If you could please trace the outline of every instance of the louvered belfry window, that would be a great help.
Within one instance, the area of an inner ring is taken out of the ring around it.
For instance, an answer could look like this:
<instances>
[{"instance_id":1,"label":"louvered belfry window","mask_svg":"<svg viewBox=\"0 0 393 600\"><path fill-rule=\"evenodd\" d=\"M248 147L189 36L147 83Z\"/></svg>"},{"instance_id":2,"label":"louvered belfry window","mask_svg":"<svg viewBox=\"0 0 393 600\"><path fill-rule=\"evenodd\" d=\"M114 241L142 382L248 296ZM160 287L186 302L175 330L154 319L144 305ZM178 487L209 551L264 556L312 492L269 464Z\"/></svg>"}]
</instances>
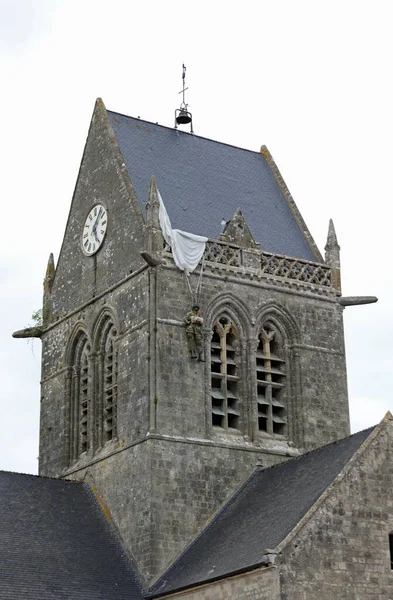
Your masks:
<instances>
[{"instance_id":1,"label":"louvered belfry window","mask_svg":"<svg viewBox=\"0 0 393 600\"><path fill-rule=\"evenodd\" d=\"M91 384L91 377L90 356L89 358L90 348L86 333L80 332L75 342L73 350L68 379L69 391L69 396L71 401L70 428L70 461L76 460L83 454L89 450L91 446L91 400L90 396Z\"/></svg>"},{"instance_id":2,"label":"louvered belfry window","mask_svg":"<svg viewBox=\"0 0 393 600\"><path fill-rule=\"evenodd\" d=\"M234 430L239 428L240 407L239 390L240 371L239 366L239 358L237 350L238 344L238 333L236 327L231 321L229 317L222 316L215 322L211 344L211 389L212 411L212 426L228 430Z\"/></svg>"},{"instance_id":3,"label":"louvered belfry window","mask_svg":"<svg viewBox=\"0 0 393 600\"><path fill-rule=\"evenodd\" d=\"M87 353L87 339L81 354L79 377L79 454L86 452L90 446L89 423L90 414L89 405L90 401L89 396L89 365Z\"/></svg>"},{"instance_id":4,"label":"louvered belfry window","mask_svg":"<svg viewBox=\"0 0 393 600\"><path fill-rule=\"evenodd\" d=\"M285 382L285 365L280 334L275 328L267 324L262 329L259 336L259 341L256 356L257 388L258 430L269 434L278 435L286 435L286 429Z\"/></svg>"},{"instance_id":5,"label":"louvered belfry window","mask_svg":"<svg viewBox=\"0 0 393 600\"><path fill-rule=\"evenodd\" d=\"M106 337L104 347L104 357L103 387L102 385L103 393L102 403L103 405L103 441L104 443L115 438L117 434L117 354L115 348L114 339L116 332L112 323L106 331Z\"/></svg>"}]
</instances>

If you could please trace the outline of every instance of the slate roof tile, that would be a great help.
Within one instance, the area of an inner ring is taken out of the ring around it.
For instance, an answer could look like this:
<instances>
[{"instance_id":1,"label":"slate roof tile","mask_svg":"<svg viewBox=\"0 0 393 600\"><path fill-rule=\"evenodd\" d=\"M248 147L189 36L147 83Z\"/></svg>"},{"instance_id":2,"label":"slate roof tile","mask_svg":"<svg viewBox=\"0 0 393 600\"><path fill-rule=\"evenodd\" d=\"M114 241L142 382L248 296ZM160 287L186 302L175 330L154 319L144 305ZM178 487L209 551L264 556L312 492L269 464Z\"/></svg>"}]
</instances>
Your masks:
<instances>
[{"instance_id":1,"label":"slate roof tile","mask_svg":"<svg viewBox=\"0 0 393 600\"><path fill-rule=\"evenodd\" d=\"M0 527L0 597L10 600L62 600L140 600L143 596L143 591L132 564L117 540L114 530L108 523L88 485L80 483L6 472L0 472L0 496L1 500Z\"/></svg>"},{"instance_id":2,"label":"slate roof tile","mask_svg":"<svg viewBox=\"0 0 393 600\"><path fill-rule=\"evenodd\" d=\"M212 522L186 550L172 566L157 582L151 590L153 597L252 568L264 562L263 552L268 548L273 549L288 535L326 489L373 430L371 428L297 458L264 470L257 470L216 516Z\"/></svg>"},{"instance_id":3,"label":"slate roof tile","mask_svg":"<svg viewBox=\"0 0 393 600\"><path fill-rule=\"evenodd\" d=\"M222 231L221 220L229 221L237 209L241 209L256 241L260 243L262 250L309 260L316 260L307 242L295 220L263 154L235 147L184 132L108 111L108 115L139 201L144 209L147 200L150 178L154 174L173 227L218 240Z\"/></svg>"}]
</instances>

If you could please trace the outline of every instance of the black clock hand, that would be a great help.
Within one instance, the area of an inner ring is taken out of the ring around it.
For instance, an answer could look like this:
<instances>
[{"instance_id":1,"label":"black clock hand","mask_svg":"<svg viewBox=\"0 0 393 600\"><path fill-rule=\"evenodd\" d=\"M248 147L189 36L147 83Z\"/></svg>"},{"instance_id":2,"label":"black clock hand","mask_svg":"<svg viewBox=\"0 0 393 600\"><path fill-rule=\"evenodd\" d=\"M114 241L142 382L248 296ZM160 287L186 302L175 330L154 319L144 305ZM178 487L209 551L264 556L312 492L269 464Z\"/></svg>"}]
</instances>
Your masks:
<instances>
[{"instance_id":1,"label":"black clock hand","mask_svg":"<svg viewBox=\"0 0 393 600\"><path fill-rule=\"evenodd\" d=\"M97 228L97 226L102 210L102 207L101 206L99 211L93 227L93 231L92 229L94 236Z\"/></svg>"}]
</instances>

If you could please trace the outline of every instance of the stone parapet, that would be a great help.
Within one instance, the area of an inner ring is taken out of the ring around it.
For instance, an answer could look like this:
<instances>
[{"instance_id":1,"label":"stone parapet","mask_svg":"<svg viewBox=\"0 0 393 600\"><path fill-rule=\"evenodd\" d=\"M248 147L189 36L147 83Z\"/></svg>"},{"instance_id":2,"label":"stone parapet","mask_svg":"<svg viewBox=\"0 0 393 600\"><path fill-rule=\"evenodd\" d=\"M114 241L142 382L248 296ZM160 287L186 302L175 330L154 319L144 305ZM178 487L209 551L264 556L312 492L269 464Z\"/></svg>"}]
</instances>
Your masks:
<instances>
[{"instance_id":1,"label":"stone parapet","mask_svg":"<svg viewBox=\"0 0 393 600\"><path fill-rule=\"evenodd\" d=\"M255 249L245 249L233 244L221 241L208 239L204 256L205 265L211 267L220 266L234 268L242 273L265 278L273 277L279 281L286 282L300 282L321 288L331 293L336 292L332 275L332 268L326 264L262 251ZM167 247L164 252L167 258L171 257L171 249Z\"/></svg>"}]
</instances>

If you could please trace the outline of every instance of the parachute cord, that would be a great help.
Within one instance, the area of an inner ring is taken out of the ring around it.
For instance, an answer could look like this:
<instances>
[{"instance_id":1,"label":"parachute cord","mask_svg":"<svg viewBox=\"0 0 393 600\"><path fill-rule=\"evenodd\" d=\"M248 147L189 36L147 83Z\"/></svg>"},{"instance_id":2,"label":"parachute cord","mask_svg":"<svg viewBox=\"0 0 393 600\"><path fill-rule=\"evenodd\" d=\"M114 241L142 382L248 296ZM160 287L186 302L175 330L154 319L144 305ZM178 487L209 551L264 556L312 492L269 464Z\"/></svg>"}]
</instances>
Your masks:
<instances>
[{"instance_id":1,"label":"parachute cord","mask_svg":"<svg viewBox=\"0 0 393 600\"><path fill-rule=\"evenodd\" d=\"M199 302L201 292L202 288L203 275L204 265L204 257L203 255L198 281L194 293L193 291L190 282L189 277L190 279L190 274L186 271L184 271L185 278L187 283L191 298L192 303L194 304Z\"/></svg>"},{"instance_id":2,"label":"parachute cord","mask_svg":"<svg viewBox=\"0 0 393 600\"><path fill-rule=\"evenodd\" d=\"M196 301L199 302L202 288L202 284L204 265L204 256L203 254L200 272L197 285L195 291Z\"/></svg>"},{"instance_id":3,"label":"parachute cord","mask_svg":"<svg viewBox=\"0 0 393 600\"><path fill-rule=\"evenodd\" d=\"M184 275L188 286L191 298L191 301L193 304L194 300L194 296L190 283L189 279L190 275L188 272L184 271Z\"/></svg>"}]
</instances>

